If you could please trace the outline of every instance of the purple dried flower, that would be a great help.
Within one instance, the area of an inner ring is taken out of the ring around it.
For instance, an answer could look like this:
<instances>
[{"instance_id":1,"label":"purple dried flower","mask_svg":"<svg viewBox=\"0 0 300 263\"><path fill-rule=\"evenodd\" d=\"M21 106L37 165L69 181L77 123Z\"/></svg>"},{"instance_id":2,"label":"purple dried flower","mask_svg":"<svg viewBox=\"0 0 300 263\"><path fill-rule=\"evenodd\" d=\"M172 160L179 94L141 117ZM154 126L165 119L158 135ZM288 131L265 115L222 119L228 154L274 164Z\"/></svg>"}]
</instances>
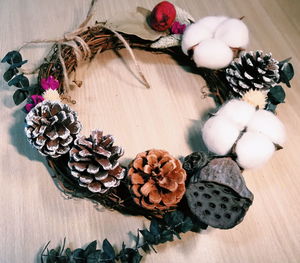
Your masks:
<instances>
[{"instance_id":1,"label":"purple dried flower","mask_svg":"<svg viewBox=\"0 0 300 263\"><path fill-rule=\"evenodd\" d=\"M171 29L171 33L176 34L183 34L186 28L186 24L181 24L180 22L176 21L172 24Z\"/></svg>"},{"instance_id":2,"label":"purple dried flower","mask_svg":"<svg viewBox=\"0 0 300 263\"><path fill-rule=\"evenodd\" d=\"M43 78L41 79L41 83L40 83L42 88L45 90L51 89L54 90L58 89L59 85L59 81L52 76L47 77L49 78Z\"/></svg>"},{"instance_id":3,"label":"purple dried flower","mask_svg":"<svg viewBox=\"0 0 300 263\"><path fill-rule=\"evenodd\" d=\"M40 95L32 95L28 100L29 104L28 102L25 106L25 110L28 112L33 108L39 103L43 101L45 99Z\"/></svg>"}]
</instances>

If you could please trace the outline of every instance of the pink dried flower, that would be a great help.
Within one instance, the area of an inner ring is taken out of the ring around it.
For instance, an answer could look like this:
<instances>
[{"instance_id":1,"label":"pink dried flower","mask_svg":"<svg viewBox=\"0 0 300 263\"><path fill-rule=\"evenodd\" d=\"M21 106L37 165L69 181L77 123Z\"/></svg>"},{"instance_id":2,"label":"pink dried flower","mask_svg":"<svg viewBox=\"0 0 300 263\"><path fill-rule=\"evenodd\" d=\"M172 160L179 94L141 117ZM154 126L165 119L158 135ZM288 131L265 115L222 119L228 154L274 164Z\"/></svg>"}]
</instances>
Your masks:
<instances>
[{"instance_id":1,"label":"pink dried flower","mask_svg":"<svg viewBox=\"0 0 300 263\"><path fill-rule=\"evenodd\" d=\"M183 34L186 28L186 24L181 24L180 22L176 21L172 24L171 28L171 32L174 34Z\"/></svg>"},{"instance_id":2,"label":"pink dried flower","mask_svg":"<svg viewBox=\"0 0 300 263\"><path fill-rule=\"evenodd\" d=\"M47 77L49 78L42 78L41 81L41 87L45 90L51 89L54 90L58 89L59 85L59 81L52 76Z\"/></svg>"},{"instance_id":3,"label":"pink dried flower","mask_svg":"<svg viewBox=\"0 0 300 263\"><path fill-rule=\"evenodd\" d=\"M25 105L25 110L28 112L33 108L39 103L43 101L45 99L40 95L32 95L29 99L28 101L31 102Z\"/></svg>"}]
</instances>

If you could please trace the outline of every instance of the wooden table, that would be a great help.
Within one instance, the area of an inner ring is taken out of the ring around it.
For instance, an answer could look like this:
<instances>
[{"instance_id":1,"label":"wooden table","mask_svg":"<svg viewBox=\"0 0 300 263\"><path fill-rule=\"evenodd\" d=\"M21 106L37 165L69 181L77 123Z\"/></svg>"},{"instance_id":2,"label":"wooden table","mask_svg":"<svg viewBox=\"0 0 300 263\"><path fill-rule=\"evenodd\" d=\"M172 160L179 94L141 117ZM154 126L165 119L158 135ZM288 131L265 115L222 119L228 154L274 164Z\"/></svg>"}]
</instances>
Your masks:
<instances>
[{"instance_id":1,"label":"wooden table","mask_svg":"<svg viewBox=\"0 0 300 263\"><path fill-rule=\"evenodd\" d=\"M221 1L215 0L176 0L175 4L187 10L196 18L212 15L244 16L251 33L251 42L248 50L258 50L270 51L279 61L291 56L296 75L292 82L293 88L287 90L286 103L278 106L278 116L286 126L288 139L284 149L276 152L270 161L259 170L248 170L244 174L248 186L255 195L255 200L243 222L232 230L225 231L209 228L200 234L192 233L184 234L181 240L157 246L158 253L147 256L143 262L214 262L231 263L300 262L300 207L299 203L300 175L300 160L299 156L300 142L300 90L299 72L300 68L300 0L254 0L250 1L234 0ZM134 51L143 71L151 85L151 89L146 90L136 77L132 60L125 49L118 54L109 51L100 55L88 66L83 66L77 75L77 79L84 79L83 87L70 94L77 102L73 109L79 112L79 117L84 126L82 133L88 135L91 130L97 128L115 135L117 143L125 148L124 161L131 159L138 153L150 148L166 149L175 156L184 156L201 147L200 130L205 114L215 107L212 99L202 97L201 88L206 85L202 78L181 67L167 55L158 55L140 51ZM68 245L72 248L83 246L92 240L108 238L119 249L122 241L133 244L132 234L149 222L140 217L131 217L108 211L85 200L66 200L54 184L44 158L28 144L24 135L24 114L19 106L14 106L12 95L14 90L1 77L0 145L0 263L39 262L39 254L43 246L51 239L50 247L56 247L66 236ZM18 48L23 42L39 39L60 38L63 34L74 30L85 18L90 1L78 0L71 1L65 0L0 0L0 57L4 56L8 51ZM97 2L95 19L101 21L121 11L132 9L139 5L150 9L159 1L145 0L102 0ZM22 50L23 58L30 60L25 68L30 69L39 64L47 53L49 45L40 44ZM0 64L0 72L2 76L8 66Z\"/></svg>"}]
</instances>

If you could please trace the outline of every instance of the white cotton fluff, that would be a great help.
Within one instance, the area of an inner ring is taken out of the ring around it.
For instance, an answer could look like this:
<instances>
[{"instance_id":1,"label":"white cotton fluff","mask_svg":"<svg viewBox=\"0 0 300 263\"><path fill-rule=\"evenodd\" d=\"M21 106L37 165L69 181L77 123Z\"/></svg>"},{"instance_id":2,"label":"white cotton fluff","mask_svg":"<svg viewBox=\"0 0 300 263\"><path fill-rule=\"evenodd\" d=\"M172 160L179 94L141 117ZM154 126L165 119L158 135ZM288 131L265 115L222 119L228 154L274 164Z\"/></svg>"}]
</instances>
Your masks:
<instances>
[{"instance_id":1,"label":"white cotton fluff","mask_svg":"<svg viewBox=\"0 0 300 263\"><path fill-rule=\"evenodd\" d=\"M227 44L229 46L233 48L244 48L248 45L249 41L249 31L247 27L244 22L243 23L240 19L236 19L232 18L233 19L228 19L219 25L214 35L214 37L221 40Z\"/></svg>"},{"instance_id":2,"label":"white cotton fluff","mask_svg":"<svg viewBox=\"0 0 300 263\"><path fill-rule=\"evenodd\" d=\"M216 114L216 115L227 118L227 119L231 121L237 125L240 131L243 130L250 120L255 112L255 107L244 101L236 99L234 99L229 101L220 108Z\"/></svg>"},{"instance_id":3,"label":"white cotton fluff","mask_svg":"<svg viewBox=\"0 0 300 263\"><path fill-rule=\"evenodd\" d=\"M182 37L181 47L184 54L188 55L188 50L192 48L194 46L198 44L203 41L203 40L208 39L213 37L213 32L207 28L203 26L203 27L197 25L197 23L195 23L188 26L187 27Z\"/></svg>"},{"instance_id":4,"label":"white cotton fluff","mask_svg":"<svg viewBox=\"0 0 300 263\"><path fill-rule=\"evenodd\" d=\"M226 20L229 19L228 17L224 16L207 16L199 20L195 23L199 29L200 28L205 27L214 34L217 29L218 26Z\"/></svg>"},{"instance_id":5,"label":"white cotton fluff","mask_svg":"<svg viewBox=\"0 0 300 263\"><path fill-rule=\"evenodd\" d=\"M193 60L194 60L198 68L199 67L203 67L213 69L220 69L225 67L228 66L233 59L233 53L231 49L223 42L221 40L215 39L208 39L203 41L194 48Z\"/></svg>"},{"instance_id":6,"label":"white cotton fluff","mask_svg":"<svg viewBox=\"0 0 300 263\"><path fill-rule=\"evenodd\" d=\"M236 145L235 151L237 155L237 161L240 166L246 169L257 168L261 166L270 159L275 150L275 146L269 138L262 134L255 132L246 132L238 141Z\"/></svg>"},{"instance_id":7,"label":"white cotton fluff","mask_svg":"<svg viewBox=\"0 0 300 263\"><path fill-rule=\"evenodd\" d=\"M219 116L215 116L207 120L202 129L202 134L203 140L209 150L219 155L224 155L228 153L237 139L239 135L239 130L234 124L230 122L225 118Z\"/></svg>"},{"instance_id":8,"label":"white cotton fluff","mask_svg":"<svg viewBox=\"0 0 300 263\"><path fill-rule=\"evenodd\" d=\"M248 124L247 130L257 132L263 134L269 138L273 143L278 144L281 146L283 145L286 139L286 133L285 128L283 124L279 119L279 118L272 113L272 112L264 110L257 110Z\"/></svg>"}]
</instances>

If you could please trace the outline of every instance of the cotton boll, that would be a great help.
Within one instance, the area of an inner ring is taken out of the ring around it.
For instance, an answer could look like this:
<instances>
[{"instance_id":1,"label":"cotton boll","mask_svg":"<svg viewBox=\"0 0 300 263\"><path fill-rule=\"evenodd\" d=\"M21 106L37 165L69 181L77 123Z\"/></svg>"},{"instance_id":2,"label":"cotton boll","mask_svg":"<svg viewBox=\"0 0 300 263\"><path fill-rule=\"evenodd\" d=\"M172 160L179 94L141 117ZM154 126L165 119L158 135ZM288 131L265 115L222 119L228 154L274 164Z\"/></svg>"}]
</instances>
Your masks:
<instances>
[{"instance_id":1,"label":"cotton boll","mask_svg":"<svg viewBox=\"0 0 300 263\"><path fill-rule=\"evenodd\" d=\"M204 142L209 150L219 155L224 155L228 153L237 139L239 135L239 130L234 124L230 122L225 118L217 116L213 117L206 121L202 130L202 134Z\"/></svg>"},{"instance_id":2,"label":"cotton boll","mask_svg":"<svg viewBox=\"0 0 300 263\"><path fill-rule=\"evenodd\" d=\"M239 19L227 19L221 24L220 24L215 33L214 37L223 41L229 46L233 48L238 48L240 47L245 48L247 45L249 41L249 32L247 27L244 22L243 22Z\"/></svg>"},{"instance_id":3,"label":"cotton boll","mask_svg":"<svg viewBox=\"0 0 300 263\"><path fill-rule=\"evenodd\" d=\"M190 25L186 28L182 37L181 47L184 54L188 55L188 50L192 48L194 46L198 44L202 41L213 37L213 32L207 28L202 26L198 26L197 23L195 23Z\"/></svg>"},{"instance_id":4,"label":"cotton boll","mask_svg":"<svg viewBox=\"0 0 300 263\"><path fill-rule=\"evenodd\" d=\"M235 99L228 101L226 104L221 107L217 113L218 116L226 117L226 118L235 123L238 127L240 131L243 130L250 120L255 112L255 107L244 101L243 101Z\"/></svg>"},{"instance_id":5,"label":"cotton boll","mask_svg":"<svg viewBox=\"0 0 300 263\"><path fill-rule=\"evenodd\" d=\"M198 45L194 48L194 50L193 59L198 67L203 67L213 69L219 69L228 66L233 59L233 53L231 49L223 42L221 40L215 39L208 39L203 41Z\"/></svg>"},{"instance_id":6,"label":"cotton boll","mask_svg":"<svg viewBox=\"0 0 300 263\"><path fill-rule=\"evenodd\" d=\"M237 161L240 166L246 169L257 168L261 166L270 159L275 150L275 146L269 138L262 134L255 132L246 132L238 141L236 145L235 151L237 155Z\"/></svg>"},{"instance_id":7,"label":"cotton boll","mask_svg":"<svg viewBox=\"0 0 300 263\"><path fill-rule=\"evenodd\" d=\"M265 135L274 143L282 146L284 143L286 139L286 133L285 128L283 124L279 119L279 118L272 113L272 112L264 110L257 110L248 124L247 130L252 131L258 132Z\"/></svg>"},{"instance_id":8,"label":"cotton boll","mask_svg":"<svg viewBox=\"0 0 300 263\"><path fill-rule=\"evenodd\" d=\"M213 33L214 33L219 25L229 18L225 16L208 16L201 19L196 22L198 28L202 27L206 27L208 29Z\"/></svg>"}]
</instances>

